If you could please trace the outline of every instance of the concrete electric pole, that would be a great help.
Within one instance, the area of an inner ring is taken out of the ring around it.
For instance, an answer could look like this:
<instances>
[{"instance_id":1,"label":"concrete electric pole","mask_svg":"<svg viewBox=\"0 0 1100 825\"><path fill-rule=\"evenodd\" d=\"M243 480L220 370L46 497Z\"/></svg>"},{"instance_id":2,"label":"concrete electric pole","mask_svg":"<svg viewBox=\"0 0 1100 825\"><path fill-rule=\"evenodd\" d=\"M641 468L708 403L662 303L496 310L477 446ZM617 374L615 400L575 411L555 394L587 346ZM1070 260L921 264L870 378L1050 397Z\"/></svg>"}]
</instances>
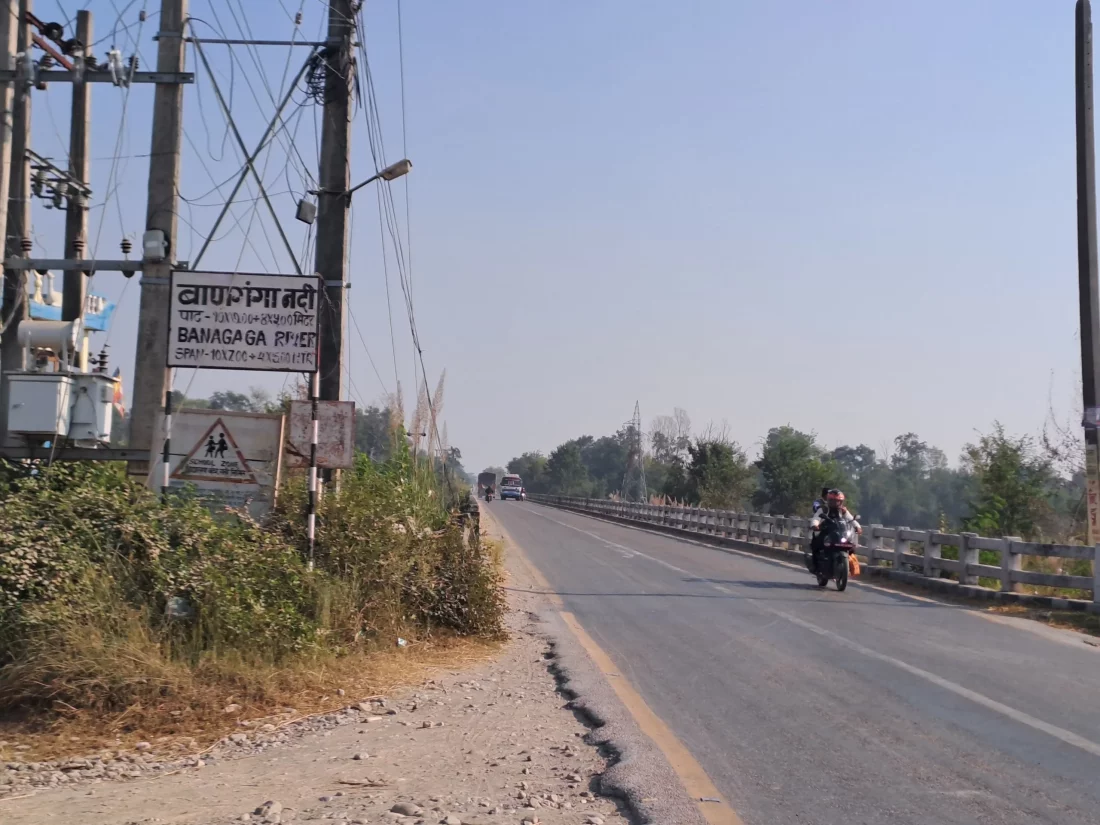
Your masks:
<instances>
[{"instance_id":1,"label":"concrete electric pole","mask_svg":"<svg viewBox=\"0 0 1100 825\"><path fill-rule=\"evenodd\" d=\"M130 431L130 447L139 450L157 449L152 441L156 420L161 414L171 383L167 366L169 291L169 279L176 253L178 190L181 151L183 87L178 82L156 84L153 116L146 230L161 230L168 245L166 258L159 261L146 260L142 279ZM182 25L188 10L188 0L161 0L157 65L157 72L180 73L184 70L185 48ZM147 462L130 463L130 473L145 475L149 469Z\"/></svg>"},{"instance_id":2,"label":"concrete electric pole","mask_svg":"<svg viewBox=\"0 0 1100 825\"><path fill-rule=\"evenodd\" d=\"M1091 6L1089 0L1078 0L1076 7L1075 38L1077 190L1080 329L1086 461L1088 542L1095 545L1100 538L1100 463L1098 459L1098 425L1100 421L1100 411L1097 406L1097 391L1100 386L1100 285L1098 281L1093 93L1093 52Z\"/></svg>"},{"instance_id":3,"label":"concrete electric pole","mask_svg":"<svg viewBox=\"0 0 1100 825\"><path fill-rule=\"evenodd\" d=\"M320 308L320 400L338 400L342 399L343 336L345 321L345 287L350 175L349 152L351 126L350 105L354 75L353 39L355 32L355 19L351 0L329 0L328 36L319 181L315 268L323 280L325 297Z\"/></svg>"},{"instance_id":4,"label":"concrete electric pole","mask_svg":"<svg viewBox=\"0 0 1100 825\"><path fill-rule=\"evenodd\" d=\"M72 177L87 184L89 180L90 110L91 84L74 79L72 91L69 161L68 171ZM78 194L69 199L65 224L65 259L80 259L85 257L88 223L88 204L86 199ZM82 319L85 304L87 275L82 270L72 270L64 272L63 287L62 320L72 321ZM74 65L82 64L79 75L87 68L86 56L90 54L93 35L91 12L80 9L77 13L76 38L84 45L80 51L72 56Z\"/></svg>"},{"instance_id":5,"label":"concrete electric pole","mask_svg":"<svg viewBox=\"0 0 1100 825\"><path fill-rule=\"evenodd\" d=\"M8 208L6 227L5 258L27 256L30 251L30 225L31 211L30 188L30 169L27 159L31 129L31 98L28 84L17 79L14 90ZM8 383L2 378L22 366L22 354L17 338L20 321L27 316L28 308L24 293L25 271L6 271L3 286L2 339L0 343L0 444L7 442L8 400ZM18 19L13 22L17 30L16 53L29 54L32 47L32 37L26 14L32 11L33 0L18 0Z\"/></svg>"},{"instance_id":6,"label":"concrete electric pole","mask_svg":"<svg viewBox=\"0 0 1100 825\"><path fill-rule=\"evenodd\" d=\"M0 86L0 231L6 231L11 165L11 151L13 127L13 97L14 81L1 81ZM0 70L15 71L15 58L17 45L19 0L0 0Z\"/></svg>"}]
</instances>

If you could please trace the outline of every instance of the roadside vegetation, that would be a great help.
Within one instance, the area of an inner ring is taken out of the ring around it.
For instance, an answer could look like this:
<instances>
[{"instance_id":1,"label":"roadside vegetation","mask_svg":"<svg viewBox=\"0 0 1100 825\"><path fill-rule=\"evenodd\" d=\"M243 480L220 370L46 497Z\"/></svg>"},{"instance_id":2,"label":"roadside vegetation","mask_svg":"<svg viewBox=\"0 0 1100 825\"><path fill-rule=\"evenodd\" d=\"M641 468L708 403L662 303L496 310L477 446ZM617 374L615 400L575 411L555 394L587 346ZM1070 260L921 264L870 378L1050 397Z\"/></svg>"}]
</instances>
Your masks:
<instances>
[{"instance_id":1,"label":"roadside vegetation","mask_svg":"<svg viewBox=\"0 0 1100 825\"><path fill-rule=\"evenodd\" d=\"M966 529L986 535L1018 535L1028 539L1071 543L1083 540L1085 529L1083 449L1072 431L1050 425L1040 438L1010 435L997 423L966 446L956 466L950 466L945 453L911 433L899 434L885 454L864 444L825 449L815 435L786 426L771 428L762 441L758 458L750 460L744 448L729 438L727 430L711 426L694 435L688 414L678 408L673 415L656 417L646 437L645 471L651 499L701 506L745 509L779 515L801 515L824 486L841 487L866 523L907 526L916 529ZM636 436L628 425L613 434L597 438L585 435L565 442L546 455L532 451L512 459L506 469L521 475L529 492L604 498L617 495L625 474L630 446Z\"/></svg>"},{"instance_id":2,"label":"roadside vegetation","mask_svg":"<svg viewBox=\"0 0 1100 825\"><path fill-rule=\"evenodd\" d=\"M405 668L413 677L424 666L490 649L504 634L500 564L463 511L468 495L441 466L416 450L400 427L389 430L386 454L373 461L360 452L354 470L344 470L339 487L328 490L320 505L314 570L309 567L305 527L306 481L300 474L286 480L273 513L261 524L237 512L213 514L185 494L165 503L116 464L57 464L33 476L8 465L0 482L0 720L42 727L67 722L116 731L175 732L231 725L239 714L259 714L288 703L301 711L338 701L338 689L358 698L389 688Z\"/></svg>"},{"instance_id":3,"label":"roadside vegetation","mask_svg":"<svg viewBox=\"0 0 1100 825\"><path fill-rule=\"evenodd\" d=\"M1077 544L1086 542L1083 447L1074 428L1050 422L1039 437L1011 435L999 423L967 445L954 467L943 452L912 433L899 434L885 453L863 444L825 449L815 435L784 426L772 428L763 439L755 461L724 430L712 426L695 435L688 414L678 408L673 415L657 417L647 432L645 466L650 501L786 515L804 515L823 487L841 487L863 522L949 532L965 530L988 536L1017 536L1030 541ZM636 435L629 426L603 437L582 436L562 443L547 456L537 452L524 453L508 462L507 471L521 474L528 492L603 498L618 496ZM1086 576L1092 574L1090 561L1027 557L1028 570ZM997 552L982 551L982 563L999 564ZM1060 590L1057 595L1080 597L1079 592ZM1028 588L1037 592L1054 593L1050 588ZM958 551L945 547L945 558Z\"/></svg>"}]
</instances>

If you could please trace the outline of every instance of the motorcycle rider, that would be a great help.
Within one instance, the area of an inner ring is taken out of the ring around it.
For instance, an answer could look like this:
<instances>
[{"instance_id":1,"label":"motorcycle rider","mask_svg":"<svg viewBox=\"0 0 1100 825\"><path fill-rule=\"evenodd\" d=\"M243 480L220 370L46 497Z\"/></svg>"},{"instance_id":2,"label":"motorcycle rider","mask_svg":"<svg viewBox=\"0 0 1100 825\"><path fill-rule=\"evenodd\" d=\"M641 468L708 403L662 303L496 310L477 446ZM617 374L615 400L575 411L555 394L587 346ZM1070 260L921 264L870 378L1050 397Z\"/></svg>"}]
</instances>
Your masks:
<instances>
[{"instance_id":1,"label":"motorcycle rider","mask_svg":"<svg viewBox=\"0 0 1100 825\"><path fill-rule=\"evenodd\" d=\"M827 489L824 496L824 506L815 509L810 525L813 535L811 539L811 550L812 562L815 569L823 546L824 535L821 530L822 522L826 517L840 518L852 524L858 535L862 533L862 527L847 508L845 503L846 499L845 494L840 489Z\"/></svg>"}]
</instances>

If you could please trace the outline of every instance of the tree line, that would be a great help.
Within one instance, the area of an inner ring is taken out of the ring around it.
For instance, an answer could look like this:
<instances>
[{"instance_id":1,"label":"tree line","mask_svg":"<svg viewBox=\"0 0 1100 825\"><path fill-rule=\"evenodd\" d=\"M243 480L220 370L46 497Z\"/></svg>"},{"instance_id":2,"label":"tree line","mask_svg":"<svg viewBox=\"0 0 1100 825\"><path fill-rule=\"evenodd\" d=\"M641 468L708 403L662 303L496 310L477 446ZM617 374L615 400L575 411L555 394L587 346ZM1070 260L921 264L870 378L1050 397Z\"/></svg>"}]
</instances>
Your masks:
<instances>
[{"instance_id":1,"label":"tree line","mask_svg":"<svg viewBox=\"0 0 1100 825\"><path fill-rule=\"evenodd\" d=\"M923 529L970 530L988 536L1020 536L1026 539L1071 542L1085 540L1085 486L1081 446L1071 429L1045 429L1041 437L1009 435L999 423L964 447L957 466L951 467L944 452L911 433L900 434L883 453L863 444L828 449L819 444L816 435L786 425L770 428L754 461L724 428L709 427L694 435L688 413L678 408L673 414L655 419L645 439L644 463L648 500L794 516L807 515L813 499L826 487L841 488L864 522ZM548 454L526 452L508 462L507 471L521 475L528 492L601 498L620 495L638 435L628 426L604 437L581 436L564 442Z\"/></svg>"}]
</instances>

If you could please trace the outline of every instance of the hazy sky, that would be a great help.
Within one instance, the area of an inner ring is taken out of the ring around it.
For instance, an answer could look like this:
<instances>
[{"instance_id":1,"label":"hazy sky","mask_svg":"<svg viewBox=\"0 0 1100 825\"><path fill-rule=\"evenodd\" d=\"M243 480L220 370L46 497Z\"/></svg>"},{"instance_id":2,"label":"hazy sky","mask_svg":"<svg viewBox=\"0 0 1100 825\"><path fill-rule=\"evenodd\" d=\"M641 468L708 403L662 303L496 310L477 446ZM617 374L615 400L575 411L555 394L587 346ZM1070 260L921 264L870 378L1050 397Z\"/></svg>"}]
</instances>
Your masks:
<instances>
[{"instance_id":1,"label":"hazy sky","mask_svg":"<svg viewBox=\"0 0 1100 825\"><path fill-rule=\"evenodd\" d=\"M751 454L769 427L787 423L817 433L827 446L864 442L876 448L910 429L955 457L963 443L999 419L1012 433L1036 432L1044 423L1051 395L1063 416L1071 413L1079 380L1074 181L1073 2L931 0L921 3L568 0L558 3L406 0L403 7L413 295L430 383L447 368L444 419L471 472L529 449L549 450L569 436L613 432L640 402L644 421L683 406L698 426L723 421ZM370 403L395 385L376 194L368 187L355 200L351 306L381 382L353 325L349 332L351 396ZM194 201L241 167L206 76L187 92L183 195ZM250 149L273 110L254 58L278 97L288 49L236 50L234 71L225 47L209 47ZM389 163L403 156L396 0L367 2L367 43ZM303 38L316 38L325 8L321 0L191 0L192 15L235 37L234 11L258 37L290 38L293 12L303 9ZM120 188L104 212L100 256L116 257L120 228L141 237L147 158L127 157L114 172ZM93 188L107 193L124 92L100 86L94 96ZM67 130L68 91L59 85L35 96L35 138L40 151L60 155ZM305 184L280 145L268 161L266 179L298 249L305 237L292 212ZM410 408L414 378L408 323L387 239L397 367ZM279 390L285 376L180 372L175 385L196 395L253 384ZM115 361L131 379L138 279L126 288L110 343ZM131 91L121 154L147 154L151 86ZM216 192L182 211L180 258L192 256L223 200ZM316 163L316 110L298 94L290 129L307 164ZM288 257L273 257L256 217L239 268L288 272ZM36 210L37 254L61 254L55 213ZM353 178L373 172L362 111L353 126ZM219 239L203 266L232 268L242 251L241 233ZM110 37L116 15L109 0L92 0L98 37ZM38 16L56 20L82 4L38 1ZM155 16L140 35L145 68L152 63ZM102 274L94 290L117 296L122 276ZM404 183L391 185L405 241ZM140 0L124 11L123 24L136 24ZM236 212L247 227L252 204Z\"/></svg>"}]
</instances>

